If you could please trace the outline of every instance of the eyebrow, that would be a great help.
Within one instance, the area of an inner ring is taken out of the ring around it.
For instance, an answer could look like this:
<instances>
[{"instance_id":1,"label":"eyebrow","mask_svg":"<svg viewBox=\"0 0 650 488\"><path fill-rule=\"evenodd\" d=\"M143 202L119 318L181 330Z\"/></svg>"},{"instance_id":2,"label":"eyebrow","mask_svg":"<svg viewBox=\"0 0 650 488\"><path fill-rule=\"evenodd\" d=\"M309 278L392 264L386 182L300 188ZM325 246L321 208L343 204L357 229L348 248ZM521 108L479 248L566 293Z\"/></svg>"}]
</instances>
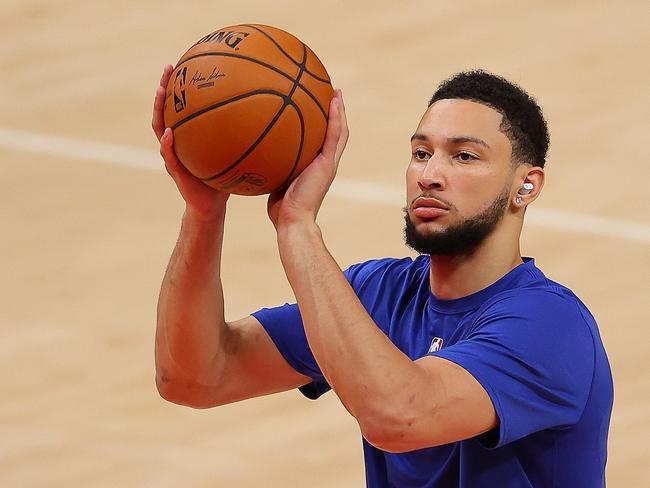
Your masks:
<instances>
[{"instance_id":1,"label":"eyebrow","mask_svg":"<svg viewBox=\"0 0 650 488\"><path fill-rule=\"evenodd\" d=\"M447 138L447 141L452 143L457 144L468 142L475 143L490 149L490 146L483 140L479 138L471 136L458 136ZM411 137L411 141L415 140L428 141L429 137L424 134L420 133L416 133Z\"/></svg>"}]
</instances>

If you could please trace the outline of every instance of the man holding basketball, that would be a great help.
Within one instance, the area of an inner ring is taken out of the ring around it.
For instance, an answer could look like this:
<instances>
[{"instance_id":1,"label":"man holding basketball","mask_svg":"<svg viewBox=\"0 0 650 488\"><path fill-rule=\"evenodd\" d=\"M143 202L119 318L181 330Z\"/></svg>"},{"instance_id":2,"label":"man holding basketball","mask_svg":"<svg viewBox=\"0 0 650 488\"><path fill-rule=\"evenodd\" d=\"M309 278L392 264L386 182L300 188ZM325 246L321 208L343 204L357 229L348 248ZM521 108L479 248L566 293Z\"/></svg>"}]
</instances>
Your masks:
<instances>
[{"instance_id":1,"label":"man holding basketball","mask_svg":"<svg viewBox=\"0 0 650 488\"><path fill-rule=\"evenodd\" d=\"M594 318L570 290L546 278L531 259L520 256L519 241L526 206L535 201L543 186L548 134L539 106L516 85L483 71L461 73L440 84L412 138L412 156L407 171L406 243L421 254L418 258L372 260L341 270L325 246L315 217L334 178L348 135L341 92L331 102L327 136L321 153L284 193L270 196L268 210L277 233L280 258L299 304L261 310L239 321L226 324L220 277L221 248L227 197L189 174L174 155L172 130L163 128L162 105L171 67L166 68L156 95L153 128L161 142L161 154L186 203L180 235L164 279L160 295L156 341L157 386L163 398L176 403L205 408L298 387L308 397L315 398L332 388L359 424L363 437L368 487L604 487L607 436L613 396L610 370Z\"/></svg>"}]
</instances>

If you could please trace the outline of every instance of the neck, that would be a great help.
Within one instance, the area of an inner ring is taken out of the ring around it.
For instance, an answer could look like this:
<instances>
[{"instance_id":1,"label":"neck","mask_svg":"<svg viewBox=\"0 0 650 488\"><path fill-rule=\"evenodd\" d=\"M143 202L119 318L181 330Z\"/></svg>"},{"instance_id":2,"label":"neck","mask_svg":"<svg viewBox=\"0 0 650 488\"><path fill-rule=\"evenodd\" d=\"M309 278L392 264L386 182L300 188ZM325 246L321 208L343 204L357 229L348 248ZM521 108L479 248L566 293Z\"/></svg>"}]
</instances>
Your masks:
<instances>
[{"instance_id":1,"label":"neck","mask_svg":"<svg viewBox=\"0 0 650 488\"><path fill-rule=\"evenodd\" d=\"M479 291L494 283L510 271L523 262L521 256L518 238L519 233L516 229L499 228L497 227L479 246L468 254L453 256L430 256L430 285L432 293L439 299L451 299L460 298ZM508 223L502 222L503 227L507 227ZM517 231L514 235L512 231Z\"/></svg>"}]
</instances>

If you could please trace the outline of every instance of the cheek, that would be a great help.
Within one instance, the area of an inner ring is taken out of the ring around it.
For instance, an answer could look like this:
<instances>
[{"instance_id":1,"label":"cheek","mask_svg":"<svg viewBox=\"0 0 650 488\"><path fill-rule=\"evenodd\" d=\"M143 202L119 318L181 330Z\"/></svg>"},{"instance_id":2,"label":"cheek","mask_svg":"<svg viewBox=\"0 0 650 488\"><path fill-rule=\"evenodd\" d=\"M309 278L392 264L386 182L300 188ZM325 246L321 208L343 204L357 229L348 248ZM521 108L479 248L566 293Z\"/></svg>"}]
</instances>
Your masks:
<instances>
[{"instance_id":1,"label":"cheek","mask_svg":"<svg viewBox=\"0 0 650 488\"><path fill-rule=\"evenodd\" d=\"M457 179L454 184L455 192L457 196L456 203L460 214L466 217L473 215L483 210L493 202L503 189L503 183L502 179L488 175L483 175L479 177L475 175L470 176L466 174L466 177Z\"/></svg>"},{"instance_id":2,"label":"cheek","mask_svg":"<svg viewBox=\"0 0 650 488\"><path fill-rule=\"evenodd\" d=\"M416 169L413 164L409 164L406 170L405 174L407 198L409 204L416 196L420 194L419 184L418 186L419 173Z\"/></svg>"},{"instance_id":3,"label":"cheek","mask_svg":"<svg viewBox=\"0 0 650 488\"><path fill-rule=\"evenodd\" d=\"M405 174L406 182L407 186L409 186L417 182L417 176L413 168L413 164L409 164L407 167Z\"/></svg>"}]
</instances>

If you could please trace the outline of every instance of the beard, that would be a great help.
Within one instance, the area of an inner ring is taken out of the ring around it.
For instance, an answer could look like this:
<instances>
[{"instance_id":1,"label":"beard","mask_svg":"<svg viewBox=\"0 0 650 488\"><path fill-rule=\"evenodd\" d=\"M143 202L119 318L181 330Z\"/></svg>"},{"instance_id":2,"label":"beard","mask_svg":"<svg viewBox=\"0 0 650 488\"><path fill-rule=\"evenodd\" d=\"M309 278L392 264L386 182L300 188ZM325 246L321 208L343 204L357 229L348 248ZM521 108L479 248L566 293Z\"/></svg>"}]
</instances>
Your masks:
<instances>
[{"instance_id":1,"label":"beard","mask_svg":"<svg viewBox=\"0 0 650 488\"><path fill-rule=\"evenodd\" d=\"M460 222L440 231L434 231L426 234L418 231L408 212L408 208L404 208L405 214L405 222L404 235L406 245L421 254L437 256L453 256L471 253L490 235L503 216L509 201L510 188L505 188L502 192L486 209L471 217L464 219Z\"/></svg>"}]
</instances>

